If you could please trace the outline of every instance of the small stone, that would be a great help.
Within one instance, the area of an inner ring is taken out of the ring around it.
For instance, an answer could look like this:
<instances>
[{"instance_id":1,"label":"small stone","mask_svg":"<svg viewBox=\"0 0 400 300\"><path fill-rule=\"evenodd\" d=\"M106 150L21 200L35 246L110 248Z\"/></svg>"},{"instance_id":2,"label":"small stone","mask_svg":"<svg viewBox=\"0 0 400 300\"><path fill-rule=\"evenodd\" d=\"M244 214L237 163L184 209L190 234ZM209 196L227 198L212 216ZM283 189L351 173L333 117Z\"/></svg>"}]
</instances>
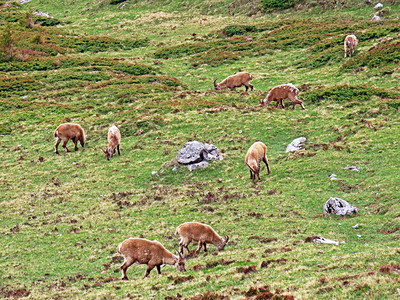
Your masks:
<instances>
[{"instance_id":1,"label":"small stone","mask_svg":"<svg viewBox=\"0 0 400 300\"><path fill-rule=\"evenodd\" d=\"M374 7L375 10L379 10L379 9L383 8L383 4L381 3L377 3Z\"/></svg>"},{"instance_id":2,"label":"small stone","mask_svg":"<svg viewBox=\"0 0 400 300\"><path fill-rule=\"evenodd\" d=\"M336 174L333 174L329 175L330 180L338 180L337 175Z\"/></svg>"},{"instance_id":3,"label":"small stone","mask_svg":"<svg viewBox=\"0 0 400 300\"><path fill-rule=\"evenodd\" d=\"M372 18L372 21L377 21L375 22L381 21L381 19L378 15L374 15Z\"/></svg>"},{"instance_id":4,"label":"small stone","mask_svg":"<svg viewBox=\"0 0 400 300\"><path fill-rule=\"evenodd\" d=\"M359 173L360 169L355 166L348 166L350 167L346 167L344 168L350 170L354 171L358 171Z\"/></svg>"},{"instance_id":5,"label":"small stone","mask_svg":"<svg viewBox=\"0 0 400 300\"><path fill-rule=\"evenodd\" d=\"M359 224L354 224L356 225L352 226L352 228L357 229L359 228Z\"/></svg>"}]
</instances>

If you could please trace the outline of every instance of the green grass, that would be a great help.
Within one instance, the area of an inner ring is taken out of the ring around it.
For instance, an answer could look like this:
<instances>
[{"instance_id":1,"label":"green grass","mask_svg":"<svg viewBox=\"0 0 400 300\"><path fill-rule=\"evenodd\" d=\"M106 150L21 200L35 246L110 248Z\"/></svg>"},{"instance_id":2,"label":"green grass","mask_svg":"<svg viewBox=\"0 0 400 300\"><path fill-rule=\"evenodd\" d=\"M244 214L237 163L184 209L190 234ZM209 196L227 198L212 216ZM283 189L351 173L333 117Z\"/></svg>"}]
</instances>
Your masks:
<instances>
[{"instance_id":1,"label":"green grass","mask_svg":"<svg viewBox=\"0 0 400 300\"><path fill-rule=\"evenodd\" d=\"M247 1L127 1L124 10L108 1L76 2L39 0L0 10L0 37L8 21L13 33L14 58L0 57L0 236L0 297L65 298L131 298L135 297L217 299L224 296L239 299L269 293L278 297L292 296L296 299L393 299L399 293L400 215L398 177L399 113L398 21L400 6L385 3L392 10L382 23L369 22L374 9L361 1L348 2L338 8L313 5L311 1L301 1L291 9L267 13ZM163 267L161 277L154 270L143 280L145 265L133 265L128 270L129 282L119 281L121 258L116 253L117 244L129 237L155 238L175 253L180 239L174 233L177 226L187 220L208 223L220 234L229 234L230 241L222 253L210 244L209 253L186 261L187 273L179 273L171 266ZM176 171L164 166L188 140L195 140L215 144L223 152L224 160L210 163L210 167L190 172L183 166ZM307 110L264 108L258 103L274 85L291 82L299 88ZM87 134L86 148L70 153L54 154L54 130L62 122L79 122ZM244 162L245 152L258 139L267 145L272 174L261 173L261 181L253 183ZM240 69L253 73L255 92L244 93L243 87L233 91L214 92L212 82L216 76L219 81ZM323 205L331 197L341 197L359 208L359 214L347 217L322 216ZM120 127L122 135L121 154L107 161L102 151L107 144L107 130L113 123ZM57 20L29 29L18 21L30 10L48 11ZM343 59L342 40L347 33L354 33L361 39L353 58ZM304 150L285 154L286 145L301 135L307 138ZM306 238L315 235L346 242L339 245L325 245L305 242ZM359 167L361 172L345 170L352 165ZM340 180L332 181L328 178L334 172Z\"/></svg>"}]
</instances>

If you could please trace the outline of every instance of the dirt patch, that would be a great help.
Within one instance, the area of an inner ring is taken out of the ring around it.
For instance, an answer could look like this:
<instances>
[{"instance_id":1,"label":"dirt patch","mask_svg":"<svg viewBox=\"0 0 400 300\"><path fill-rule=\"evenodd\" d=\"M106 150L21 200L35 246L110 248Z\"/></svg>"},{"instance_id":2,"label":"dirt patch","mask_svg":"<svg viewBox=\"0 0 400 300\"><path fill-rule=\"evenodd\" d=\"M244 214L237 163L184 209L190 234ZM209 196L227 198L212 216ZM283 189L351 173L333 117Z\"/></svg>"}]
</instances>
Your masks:
<instances>
[{"instance_id":1,"label":"dirt patch","mask_svg":"<svg viewBox=\"0 0 400 300\"><path fill-rule=\"evenodd\" d=\"M284 258L280 258L280 259L263 261L261 264L261 268L267 268L272 264L279 264L281 265L286 264L287 260L287 259Z\"/></svg>"},{"instance_id":2,"label":"dirt patch","mask_svg":"<svg viewBox=\"0 0 400 300\"><path fill-rule=\"evenodd\" d=\"M205 267L208 269L213 268L219 265L227 265L231 264L235 262L235 260L229 260L222 259L215 261L211 261L207 262Z\"/></svg>"},{"instance_id":3,"label":"dirt patch","mask_svg":"<svg viewBox=\"0 0 400 300\"><path fill-rule=\"evenodd\" d=\"M272 299L276 300L280 299L285 300L294 300L294 297L291 295L280 295L281 291L278 290L274 293L270 291L270 287L268 286L265 286L261 287L250 287L250 289L246 292L243 294L247 297L251 297L254 299Z\"/></svg>"},{"instance_id":4,"label":"dirt patch","mask_svg":"<svg viewBox=\"0 0 400 300\"><path fill-rule=\"evenodd\" d=\"M259 236L253 235L249 237L248 240L253 239L259 240L262 243L268 243L273 242L278 240L275 238L267 238Z\"/></svg>"},{"instance_id":5,"label":"dirt patch","mask_svg":"<svg viewBox=\"0 0 400 300\"><path fill-rule=\"evenodd\" d=\"M245 296L250 297L255 296L261 293L270 292L270 287L268 286L265 286L261 287L250 287L250 289L246 292L244 294Z\"/></svg>"},{"instance_id":6,"label":"dirt patch","mask_svg":"<svg viewBox=\"0 0 400 300\"><path fill-rule=\"evenodd\" d=\"M379 272L384 273L391 273L400 274L400 265L383 265L379 267Z\"/></svg>"},{"instance_id":7,"label":"dirt patch","mask_svg":"<svg viewBox=\"0 0 400 300\"><path fill-rule=\"evenodd\" d=\"M193 275L189 275L187 276L181 276L174 279L174 284L177 284L192 280L194 279L194 276Z\"/></svg>"},{"instance_id":8,"label":"dirt patch","mask_svg":"<svg viewBox=\"0 0 400 300\"><path fill-rule=\"evenodd\" d=\"M26 290L25 288L13 289L8 289L8 287L2 287L0 291L0 295L5 298L18 298L27 297L30 295L30 291Z\"/></svg>"},{"instance_id":9,"label":"dirt patch","mask_svg":"<svg viewBox=\"0 0 400 300\"><path fill-rule=\"evenodd\" d=\"M194 271L196 271L204 269L206 267L203 265L200 264L192 266L192 268L190 268Z\"/></svg>"},{"instance_id":10,"label":"dirt patch","mask_svg":"<svg viewBox=\"0 0 400 300\"><path fill-rule=\"evenodd\" d=\"M310 236L312 237L308 237L304 240L306 243L310 243L314 241L314 239L317 239L321 237L318 236Z\"/></svg>"},{"instance_id":11,"label":"dirt patch","mask_svg":"<svg viewBox=\"0 0 400 300\"><path fill-rule=\"evenodd\" d=\"M239 267L236 268L236 272L239 273L249 274L255 271L256 269L256 265L251 265L247 267L243 266Z\"/></svg>"},{"instance_id":12,"label":"dirt patch","mask_svg":"<svg viewBox=\"0 0 400 300\"><path fill-rule=\"evenodd\" d=\"M264 214L255 212L251 212L247 214L249 215L247 216L253 217L259 219L263 217L263 215Z\"/></svg>"},{"instance_id":13,"label":"dirt patch","mask_svg":"<svg viewBox=\"0 0 400 300\"><path fill-rule=\"evenodd\" d=\"M207 292L203 294L199 294L193 297L189 298L189 300L230 300L230 297L228 296L223 295L213 292Z\"/></svg>"}]
</instances>

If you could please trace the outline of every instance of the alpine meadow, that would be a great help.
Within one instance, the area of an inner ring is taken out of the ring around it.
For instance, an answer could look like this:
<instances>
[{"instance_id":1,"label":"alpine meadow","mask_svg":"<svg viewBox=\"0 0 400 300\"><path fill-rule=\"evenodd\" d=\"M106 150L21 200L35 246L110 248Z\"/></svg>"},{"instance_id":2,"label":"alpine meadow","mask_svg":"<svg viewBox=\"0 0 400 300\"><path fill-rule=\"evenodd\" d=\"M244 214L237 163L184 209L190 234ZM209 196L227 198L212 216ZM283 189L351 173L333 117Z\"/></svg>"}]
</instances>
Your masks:
<instances>
[{"instance_id":1,"label":"alpine meadow","mask_svg":"<svg viewBox=\"0 0 400 300\"><path fill-rule=\"evenodd\" d=\"M281 0L90 0L48 0L0 1L0 298L67 299L393 299L400 298L400 0ZM208 167L191 170L176 160L177 152L190 140L215 145L223 159L209 161ZM324 206L331 197L343 199L356 208L357 213L342 215L324 213ZM301 136L306 139L296 151L286 152L287 145ZM176 228L185 222L194 222L184 230ZM246 155L250 147L259 141L257 150Z\"/></svg>"}]
</instances>

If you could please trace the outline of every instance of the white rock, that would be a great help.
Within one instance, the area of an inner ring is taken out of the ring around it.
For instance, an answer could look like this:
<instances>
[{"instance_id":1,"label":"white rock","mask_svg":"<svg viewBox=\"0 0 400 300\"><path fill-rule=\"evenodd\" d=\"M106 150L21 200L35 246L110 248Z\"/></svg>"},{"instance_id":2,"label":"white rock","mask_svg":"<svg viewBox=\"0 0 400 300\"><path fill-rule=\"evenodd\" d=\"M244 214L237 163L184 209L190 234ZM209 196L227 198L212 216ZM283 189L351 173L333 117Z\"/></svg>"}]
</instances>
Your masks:
<instances>
[{"instance_id":1,"label":"white rock","mask_svg":"<svg viewBox=\"0 0 400 300\"><path fill-rule=\"evenodd\" d=\"M291 152L299 150L302 148L302 143L306 141L307 139L304 137L300 137L295 139L287 146L285 153L290 152Z\"/></svg>"},{"instance_id":2,"label":"white rock","mask_svg":"<svg viewBox=\"0 0 400 300\"><path fill-rule=\"evenodd\" d=\"M323 208L323 211L324 215L331 214L341 215L342 216L347 215L354 214L358 212L358 208L349 204L348 202L340 198L335 197L331 197L325 204Z\"/></svg>"},{"instance_id":3,"label":"white rock","mask_svg":"<svg viewBox=\"0 0 400 300\"><path fill-rule=\"evenodd\" d=\"M376 10L383 8L383 4L381 3L379 3L375 5L374 8Z\"/></svg>"},{"instance_id":4,"label":"white rock","mask_svg":"<svg viewBox=\"0 0 400 300\"><path fill-rule=\"evenodd\" d=\"M360 169L355 166L348 166L350 167L346 167L344 168L350 170L354 171L358 171L359 173Z\"/></svg>"},{"instance_id":5,"label":"white rock","mask_svg":"<svg viewBox=\"0 0 400 300\"><path fill-rule=\"evenodd\" d=\"M358 223L353 226L352 227L352 228L357 229L359 228L359 224Z\"/></svg>"},{"instance_id":6,"label":"white rock","mask_svg":"<svg viewBox=\"0 0 400 300\"><path fill-rule=\"evenodd\" d=\"M372 21L378 21L376 22L381 21L381 19L378 15L374 15L372 18Z\"/></svg>"}]
</instances>

